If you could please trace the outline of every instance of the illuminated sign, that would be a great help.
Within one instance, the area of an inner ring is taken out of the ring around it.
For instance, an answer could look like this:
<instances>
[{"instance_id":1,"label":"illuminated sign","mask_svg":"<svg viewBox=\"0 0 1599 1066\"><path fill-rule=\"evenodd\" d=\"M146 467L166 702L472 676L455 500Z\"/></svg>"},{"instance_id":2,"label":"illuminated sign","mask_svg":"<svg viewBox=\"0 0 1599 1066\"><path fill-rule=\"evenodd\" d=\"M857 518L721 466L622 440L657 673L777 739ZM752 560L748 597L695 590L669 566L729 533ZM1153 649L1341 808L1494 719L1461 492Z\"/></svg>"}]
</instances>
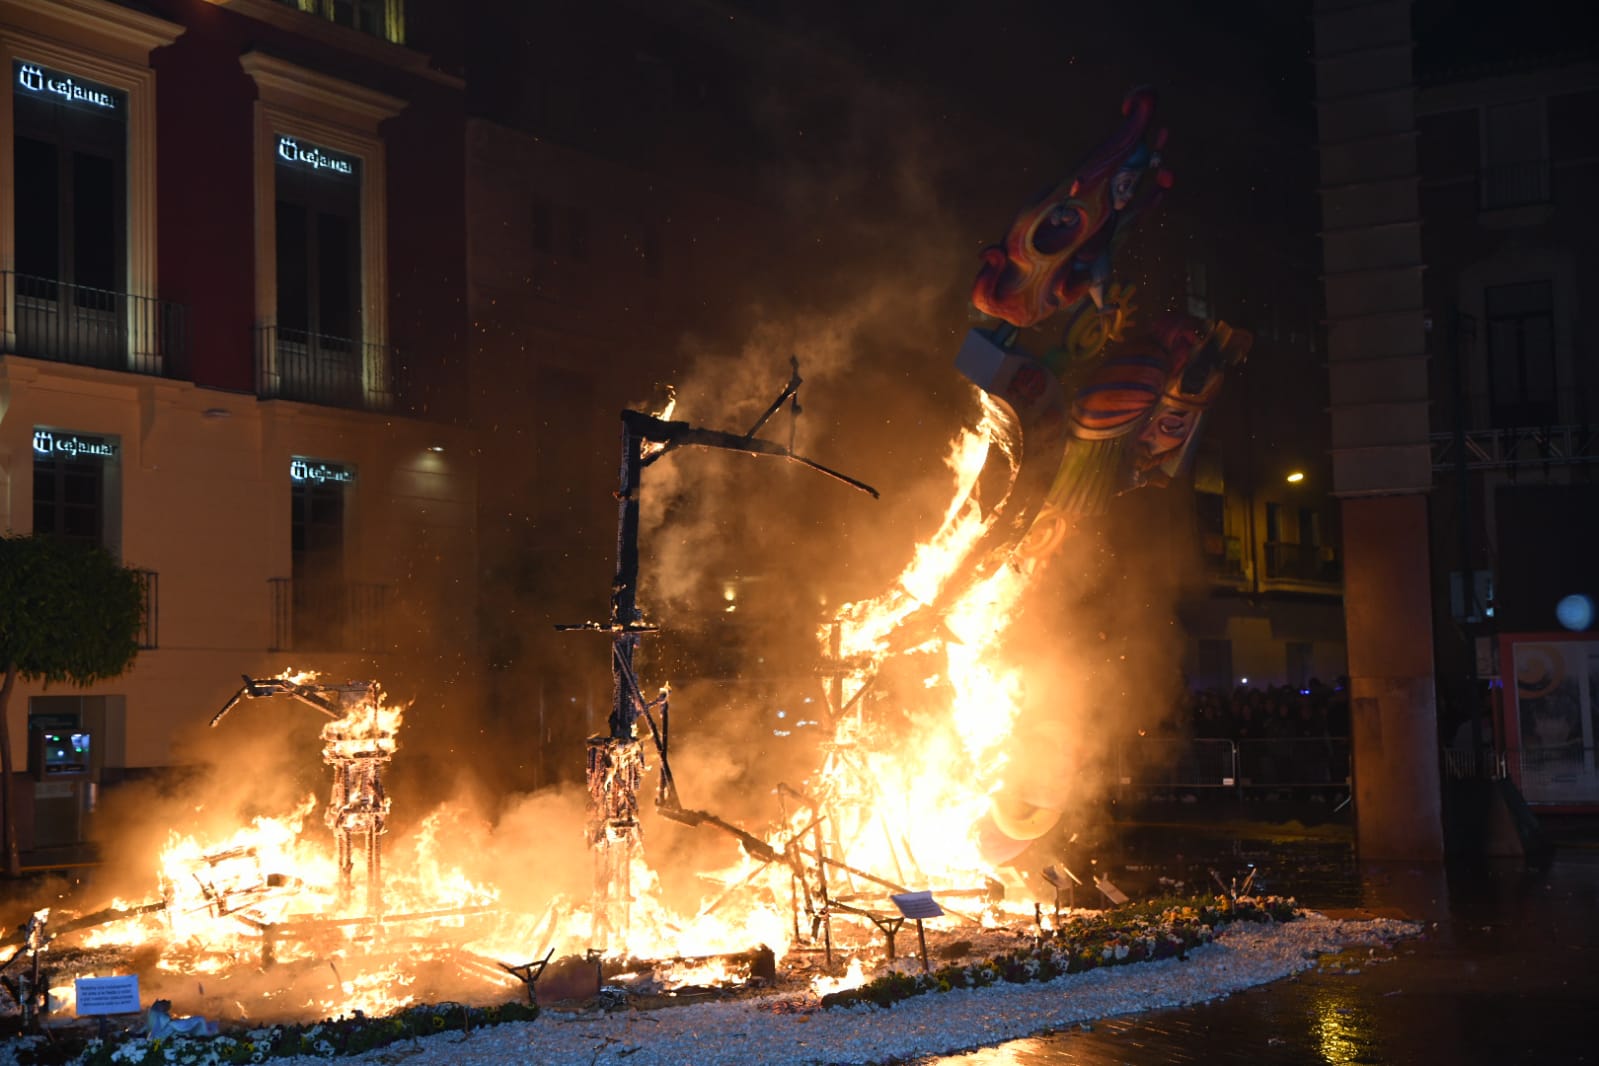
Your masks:
<instances>
[{"instance_id":1,"label":"illuminated sign","mask_svg":"<svg viewBox=\"0 0 1599 1066\"><path fill-rule=\"evenodd\" d=\"M56 97L63 101L107 111L117 111L121 93L106 87L76 79L72 76L20 60L16 65L18 87L33 95Z\"/></svg>"},{"instance_id":2,"label":"illuminated sign","mask_svg":"<svg viewBox=\"0 0 1599 1066\"><path fill-rule=\"evenodd\" d=\"M277 153L280 160L317 170L325 170L344 175L354 175L355 164L352 159L333 154L317 146L301 143L297 138L287 135L279 135Z\"/></svg>"},{"instance_id":3,"label":"illuminated sign","mask_svg":"<svg viewBox=\"0 0 1599 1066\"><path fill-rule=\"evenodd\" d=\"M291 458L290 473L292 480L301 482L308 481L318 483L347 483L355 481L355 469L351 466L296 456Z\"/></svg>"},{"instance_id":4,"label":"illuminated sign","mask_svg":"<svg viewBox=\"0 0 1599 1066\"><path fill-rule=\"evenodd\" d=\"M44 456L63 455L73 458L91 457L116 458L118 446L115 441L100 437L58 431L36 427L33 436L33 448L36 455Z\"/></svg>"}]
</instances>

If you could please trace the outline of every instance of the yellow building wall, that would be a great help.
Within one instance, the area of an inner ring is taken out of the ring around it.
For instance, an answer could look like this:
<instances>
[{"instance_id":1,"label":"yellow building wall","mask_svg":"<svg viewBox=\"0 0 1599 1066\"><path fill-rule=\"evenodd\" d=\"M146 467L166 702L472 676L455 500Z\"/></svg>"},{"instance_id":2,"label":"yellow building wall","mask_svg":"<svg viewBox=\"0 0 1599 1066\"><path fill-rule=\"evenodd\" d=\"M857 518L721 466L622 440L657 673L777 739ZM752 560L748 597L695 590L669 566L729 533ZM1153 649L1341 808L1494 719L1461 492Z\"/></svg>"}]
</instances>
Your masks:
<instances>
[{"instance_id":1,"label":"yellow building wall","mask_svg":"<svg viewBox=\"0 0 1599 1066\"><path fill-rule=\"evenodd\" d=\"M126 565L159 574L158 648L141 651L129 674L87 689L52 687L50 695L118 695L127 701L122 743L109 728L106 767L156 767L180 761L183 737L203 727L240 684L240 675L265 676L292 667L378 680L394 692L394 676L422 676L429 653L470 651L475 640L475 465L470 435L462 429L386 415L319 407L197 388L191 384L6 356L0 359L0 523L8 533L31 533L33 520L32 435L36 425L118 439L116 506L107 511L107 540ZM272 652L271 580L292 575L290 463L292 455L335 461L357 469L346 491L344 553L347 580L389 584L397 624L379 654L366 656L327 652ZM8 726L15 752L25 752L29 698L46 693L38 684L19 684L10 701Z\"/></svg>"}]
</instances>

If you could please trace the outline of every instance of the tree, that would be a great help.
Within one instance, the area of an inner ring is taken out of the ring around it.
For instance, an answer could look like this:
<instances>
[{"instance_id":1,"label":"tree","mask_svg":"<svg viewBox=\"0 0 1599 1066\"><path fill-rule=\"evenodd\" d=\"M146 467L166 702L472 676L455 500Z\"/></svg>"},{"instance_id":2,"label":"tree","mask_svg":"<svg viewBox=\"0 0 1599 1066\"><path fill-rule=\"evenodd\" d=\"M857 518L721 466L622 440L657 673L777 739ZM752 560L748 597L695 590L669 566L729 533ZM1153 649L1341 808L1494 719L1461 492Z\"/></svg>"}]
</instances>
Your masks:
<instances>
[{"instance_id":1,"label":"tree","mask_svg":"<svg viewBox=\"0 0 1599 1066\"><path fill-rule=\"evenodd\" d=\"M120 565L108 552L48 535L0 537L0 661L4 667L4 681L0 688L0 803L3 807L6 872L13 877L20 876L20 859L12 797L14 764L9 725L9 700L17 679L84 686L125 673L136 656L144 606L143 584L137 572Z\"/></svg>"}]
</instances>

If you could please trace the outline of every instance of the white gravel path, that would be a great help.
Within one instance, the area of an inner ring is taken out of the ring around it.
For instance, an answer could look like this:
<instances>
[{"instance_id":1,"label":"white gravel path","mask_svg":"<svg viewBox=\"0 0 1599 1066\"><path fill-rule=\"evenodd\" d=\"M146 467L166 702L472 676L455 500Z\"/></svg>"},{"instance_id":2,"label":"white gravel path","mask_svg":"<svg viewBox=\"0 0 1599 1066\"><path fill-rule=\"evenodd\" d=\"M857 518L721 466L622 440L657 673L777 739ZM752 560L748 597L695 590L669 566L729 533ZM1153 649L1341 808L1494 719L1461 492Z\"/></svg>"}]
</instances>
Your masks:
<instances>
[{"instance_id":1,"label":"white gravel path","mask_svg":"<svg viewBox=\"0 0 1599 1066\"><path fill-rule=\"evenodd\" d=\"M1420 932L1417 924L1385 919L1352 922L1314 914L1280 926L1242 922L1226 927L1214 943L1191 952L1188 958L1097 969L1048 982L919 995L885 1010L869 1006L822 1010L810 998L793 996L707 1003L657 1010L575 1014L546 1011L539 1019L393 1045L341 1062L404 1063L408 1066L475 1066L479 1064L621 1064L643 1066L872 1063L967 1050L1081 1022L1153 1009L1195 1004L1279 979L1314 966L1317 954L1393 941ZM283 1066L328 1066L325 1058L272 1059ZM0 1051L0 1062L11 1063L11 1054Z\"/></svg>"}]
</instances>

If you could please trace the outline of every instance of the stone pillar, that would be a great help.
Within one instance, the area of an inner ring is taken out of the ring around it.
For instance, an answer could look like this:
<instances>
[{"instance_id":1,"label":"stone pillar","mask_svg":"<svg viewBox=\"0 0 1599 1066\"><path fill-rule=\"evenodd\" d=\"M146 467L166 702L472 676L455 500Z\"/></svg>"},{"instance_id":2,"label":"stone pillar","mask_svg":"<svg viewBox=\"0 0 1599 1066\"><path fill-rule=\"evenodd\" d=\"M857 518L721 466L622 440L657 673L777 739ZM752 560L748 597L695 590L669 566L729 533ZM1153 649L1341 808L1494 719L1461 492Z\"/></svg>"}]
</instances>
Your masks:
<instances>
[{"instance_id":1,"label":"stone pillar","mask_svg":"<svg viewBox=\"0 0 1599 1066\"><path fill-rule=\"evenodd\" d=\"M1362 859L1438 859L1443 847L1434 692L1426 493L1431 489L1430 424L1409 0L1316 0L1314 18L1334 492L1342 500L1346 628L1350 684L1357 846Z\"/></svg>"},{"instance_id":2,"label":"stone pillar","mask_svg":"<svg viewBox=\"0 0 1599 1066\"><path fill-rule=\"evenodd\" d=\"M1347 651L1350 668L1350 700L1357 848L1362 860L1442 858L1441 794L1434 689L1427 503L1423 494L1410 494L1344 499L1342 506Z\"/></svg>"}]
</instances>

